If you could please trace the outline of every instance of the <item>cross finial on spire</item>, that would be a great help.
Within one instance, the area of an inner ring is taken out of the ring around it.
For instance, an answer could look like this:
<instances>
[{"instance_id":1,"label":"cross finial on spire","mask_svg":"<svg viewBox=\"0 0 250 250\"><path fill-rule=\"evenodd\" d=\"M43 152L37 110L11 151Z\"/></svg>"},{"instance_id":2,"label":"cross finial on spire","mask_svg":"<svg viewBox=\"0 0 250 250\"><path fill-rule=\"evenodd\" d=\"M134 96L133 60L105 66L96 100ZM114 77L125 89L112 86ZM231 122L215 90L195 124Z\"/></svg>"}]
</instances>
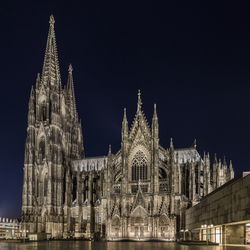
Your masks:
<instances>
[{"instance_id":1,"label":"cross finial on spire","mask_svg":"<svg viewBox=\"0 0 250 250\"><path fill-rule=\"evenodd\" d=\"M141 92L139 88L138 93L138 100L137 107L137 111L140 111L141 109L142 102L141 99Z\"/></svg>"},{"instance_id":2,"label":"cross finial on spire","mask_svg":"<svg viewBox=\"0 0 250 250\"><path fill-rule=\"evenodd\" d=\"M52 26L54 26L55 20L53 15L50 15L49 25L50 24Z\"/></svg>"}]
</instances>

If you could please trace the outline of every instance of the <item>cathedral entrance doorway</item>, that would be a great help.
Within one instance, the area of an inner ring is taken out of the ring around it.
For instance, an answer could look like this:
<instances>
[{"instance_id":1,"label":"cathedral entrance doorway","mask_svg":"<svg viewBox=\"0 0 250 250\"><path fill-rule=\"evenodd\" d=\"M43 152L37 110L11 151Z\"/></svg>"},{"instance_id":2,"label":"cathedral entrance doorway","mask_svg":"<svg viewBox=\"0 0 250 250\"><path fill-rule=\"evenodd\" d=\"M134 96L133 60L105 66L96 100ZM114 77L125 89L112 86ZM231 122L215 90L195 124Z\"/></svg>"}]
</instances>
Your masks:
<instances>
[{"instance_id":1,"label":"cathedral entrance doorway","mask_svg":"<svg viewBox=\"0 0 250 250\"><path fill-rule=\"evenodd\" d=\"M162 238L166 240L171 240L173 237L174 232L174 228L171 228L171 223L169 218L166 214L162 214L159 218L159 232L158 237Z\"/></svg>"},{"instance_id":2,"label":"cathedral entrance doorway","mask_svg":"<svg viewBox=\"0 0 250 250\"><path fill-rule=\"evenodd\" d=\"M131 229L131 237L139 240L142 239L146 238L148 233L148 217L147 213L143 207L139 206L135 208L131 215L130 221Z\"/></svg>"},{"instance_id":3,"label":"cathedral entrance doorway","mask_svg":"<svg viewBox=\"0 0 250 250\"><path fill-rule=\"evenodd\" d=\"M120 225L121 227L120 222L120 218L116 215L112 220L111 228L112 232L111 232L113 237L115 238L119 238L120 234L119 236L120 230Z\"/></svg>"},{"instance_id":4,"label":"cathedral entrance doorway","mask_svg":"<svg viewBox=\"0 0 250 250\"><path fill-rule=\"evenodd\" d=\"M139 238L144 238L144 226L135 226L135 237L141 239Z\"/></svg>"}]
</instances>

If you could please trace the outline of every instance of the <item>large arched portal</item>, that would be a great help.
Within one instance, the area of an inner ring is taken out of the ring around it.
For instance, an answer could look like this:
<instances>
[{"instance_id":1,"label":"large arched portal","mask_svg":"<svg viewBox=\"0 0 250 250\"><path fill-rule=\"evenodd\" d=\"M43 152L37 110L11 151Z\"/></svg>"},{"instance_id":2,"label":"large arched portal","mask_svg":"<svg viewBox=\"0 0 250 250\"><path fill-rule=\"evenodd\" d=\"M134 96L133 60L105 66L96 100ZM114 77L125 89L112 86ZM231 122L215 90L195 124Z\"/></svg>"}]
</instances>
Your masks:
<instances>
[{"instance_id":1,"label":"large arched portal","mask_svg":"<svg viewBox=\"0 0 250 250\"><path fill-rule=\"evenodd\" d=\"M130 229L129 236L130 238L134 238L139 240L144 239L150 237L149 226L149 221L148 214L145 209L141 206L140 205L136 207L131 214L130 221Z\"/></svg>"},{"instance_id":2,"label":"large arched portal","mask_svg":"<svg viewBox=\"0 0 250 250\"><path fill-rule=\"evenodd\" d=\"M120 217L117 215L116 215L112 218L111 225L111 233L112 237L117 238L121 237L120 236L120 232L121 224Z\"/></svg>"},{"instance_id":3,"label":"large arched portal","mask_svg":"<svg viewBox=\"0 0 250 250\"><path fill-rule=\"evenodd\" d=\"M170 241L174 240L175 236L175 231L174 220L170 218L165 214L162 214L159 218L159 224L158 237L164 239L164 240L168 240Z\"/></svg>"}]
</instances>

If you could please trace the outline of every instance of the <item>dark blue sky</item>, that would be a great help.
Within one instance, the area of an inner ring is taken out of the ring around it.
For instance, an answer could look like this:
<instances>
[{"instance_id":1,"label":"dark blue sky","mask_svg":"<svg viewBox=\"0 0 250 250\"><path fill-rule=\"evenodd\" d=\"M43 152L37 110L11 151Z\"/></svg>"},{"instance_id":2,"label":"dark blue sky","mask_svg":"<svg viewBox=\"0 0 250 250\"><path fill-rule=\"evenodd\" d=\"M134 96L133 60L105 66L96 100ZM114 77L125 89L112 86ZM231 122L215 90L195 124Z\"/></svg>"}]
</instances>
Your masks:
<instances>
[{"instance_id":1,"label":"dark blue sky","mask_svg":"<svg viewBox=\"0 0 250 250\"><path fill-rule=\"evenodd\" d=\"M79 4L70 2L54 1L32 4L28 4L12 1L11 5L1 3L0 14L1 37L0 42L0 70L1 74L0 109L1 118L0 129L0 216L18 217L20 213L24 148L26 133L28 99L31 87L35 82L37 72L41 72L48 30L48 22L50 14L54 14L60 66L63 84L66 80L68 63L73 63L74 77L78 111L83 123L84 141L86 156L106 155L110 142L114 151L118 150L120 145L120 135L123 107L127 107L128 118L131 123L135 112L138 88L142 89L143 107L150 124L153 110L153 102L157 103L160 126L160 142L164 147L168 147L170 137L174 138L175 147L189 147L196 137L200 154L205 150L222 157L226 155L227 159L232 159L237 174L244 170L250 170L250 111L250 23L249 6L234 2L201 3L192 4L188 1L162 1L166 4L145 1L141 2L135 1L131 2L83 1Z\"/></svg>"}]
</instances>

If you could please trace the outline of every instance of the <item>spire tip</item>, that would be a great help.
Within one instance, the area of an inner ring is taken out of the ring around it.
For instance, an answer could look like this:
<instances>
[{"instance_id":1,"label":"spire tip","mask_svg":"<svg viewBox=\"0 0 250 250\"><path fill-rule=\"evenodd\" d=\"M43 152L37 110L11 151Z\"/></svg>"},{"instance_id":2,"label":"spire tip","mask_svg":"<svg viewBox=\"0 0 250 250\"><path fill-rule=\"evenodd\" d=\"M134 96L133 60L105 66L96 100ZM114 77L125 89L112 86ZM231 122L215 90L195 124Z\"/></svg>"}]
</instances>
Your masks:
<instances>
[{"instance_id":1,"label":"spire tip","mask_svg":"<svg viewBox=\"0 0 250 250\"><path fill-rule=\"evenodd\" d=\"M170 148L174 148L173 142L173 138L171 136L170 141Z\"/></svg>"},{"instance_id":2,"label":"spire tip","mask_svg":"<svg viewBox=\"0 0 250 250\"><path fill-rule=\"evenodd\" d=\"M157 106L158 105L154 104L154 114L152 115L157 116Z\"/></svg>"},{"instance_id":3,"label":"spire tip","mask_svg":"<svg viewBox=\"0 0 250 250\"><path fill-rule=\"evenodd\" d=\"M124 121L122 122L127 121L126 108L124 108L123 120Z\"/></svg>"},{"instance_id":4,"label":"spire tip","mask_svg":"<svg viewBox=\"0 0 250 250\"><path fill-rule=\"evenodd\" d=\"M68 71L71 75L73 71L73 69L72 64L69 64Z\"/></svg>"},{"instance_id":5,"label":"spire tip","mask_svg":"<svg viewBox=\"0 0 250 250\"><path fill-rule=\"evenodd\" d=\"M112 153L111 144L109 144L108 156L109 155L113 154Z\"/></svg>"},{"instance_id":6,"label":"spire tip","mask_svg":"<svg viewBox=\"0 0 250 250\"><path fill-rule=\"evenodd\" d=\"M51 13L49 23L52 27L54 25L55 21L54 17Z\"/></svg>"},{"instance_id":7,"label":"spire tip","mask_svg":"<svg viewBox=\"0 0 250 250\"><path fill-rule=\"evenodd\" d=\"M140 111L141 109L142 102L141 99L141 92L139 88L138 90L138 100L137 107L137 111Z\"/></svg>"}]
</instances>

